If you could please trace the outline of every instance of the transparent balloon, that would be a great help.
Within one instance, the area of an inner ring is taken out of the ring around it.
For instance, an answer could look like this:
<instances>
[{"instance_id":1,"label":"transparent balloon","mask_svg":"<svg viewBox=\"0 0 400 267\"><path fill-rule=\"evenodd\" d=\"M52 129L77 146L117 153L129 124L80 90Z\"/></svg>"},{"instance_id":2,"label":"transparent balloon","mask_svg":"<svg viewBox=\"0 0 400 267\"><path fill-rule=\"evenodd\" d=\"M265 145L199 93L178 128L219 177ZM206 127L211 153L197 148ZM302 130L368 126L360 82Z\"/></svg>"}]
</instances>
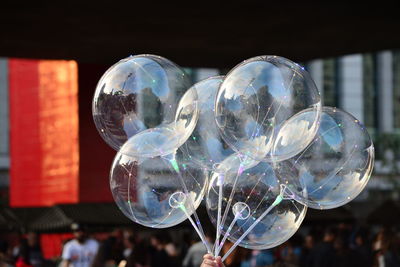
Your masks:
<instances>
[{"instance_id":1,"label":"transparent balloon","mask_svg":"<svg viewBox=\"0 0 400 267\"><path fill-rule=\"evenodd\" d=\"M330 107L323 107L319 129L313 141L303 152L288 160L277 162L275 167L277 176L295 193L296 200L312 208L319 209L329 209L341 206L353 200L365 187L372 173L374 162L374 148L370 137L366 129L358 120L348 113L339 109ZM303 114L299 114L299 116L307 116L314 111L310 111Z\"/></svg>"},{"instance_id":2,"label":"transparent balloon","mask_svg":"<svg viewBox=\"0 0 400 267\"><path fill-rule=\"evenodd\" d=\"M281 195L281 185L275 174L273 167L270 163L254 161L245 156L233 154L219 165L219 173L213 173L210 183L206 198L207 210L212 223L217 224L219 184L221 177L220 173L224 173L223 180L224 185L223 189L222 208L223 214L228 207L227 218L221 222L222 235L226 235L231 242L236 242L252 225L260 217L260 221L239 244L239 246L254 249L265 249L275 247L289 239L298 229L305 216L307 207L291 199L284 199L265 214L268 208L273 206L279 198L277 197Z\"/></svg>"},{"instance_id":3,"label":"transparent balloon","mask_svg":"<svg viewBox=\"0 0 400 267\"><path fill-rule=\"evenodd\" d=\"M192 133L197 123L199 114L197 94L195 89L190 88L183 96L179 102L174 122L145 130L128 139L126 143L121 148L119 152L125 155L136 157L151 157L168 155L175 152L189 137Z\"/></svg>"},{"instance_id":4,"label":"transparent balloon","mask_svg":"<svg viewBox=\"0 0 400 267\"><path fill-rule=\"evenodd\" d=\"M164 228L174 226L187 219L197 208L200 204L206 191L208 174L203 170L198 168L190 163L181 161L172 154L165 157L131 157L118 153L115 158L112 167L110 175L110 186L112 194L117 205L126 216L135 222L148 227L159 228Z\"/></svg>"},{"instance_id":5,"label":"transparent balloon","mask_svg":"<svg viewBox=\"0 0 400 267\"><path fill-rule=\"evenodd\" d=\"M138 55L123 59L108 69L98 82L93 99L92 110L95 124L100 134L107 143L117 151L131 137L141 132L151 128L159 128L168 127L171 131L178 132L174 125L177 117L177 109L179 101L190 86L190 79L181 68L169 60L159 56L153 55ZM178 131L186 131L185 127L179 127ZM187 129L189 133L193 129Z\"/></svg>"},{"instance_id":6,"label":"transparent balloon","mask_svg":"<svg viewBox=\"0 0 400 267\"><path fill-rule=\"evenodd\" d=\"M197 93L198 100L199 116L196 126L192 134L180 148L180 149L187 158L189 160L200 166L209 170L213 170L217 165L234 152L224 141L216 124L214 114L215 98L220 85L225 77L223 76L215 76L201 81L195 84L191 89Z\"/></svg>"},{"instance_id":7,"label":"transparent balloon","mask_svg":"<svg viewBox=\"0 0 400 267\"><path fill-rule=\"evenodd\" d=\"M226 76L217 93L215 111L217 124L221 131L224 139L235 150L257 160L267 161L288 159L300 152L312 141L317 129L317 122L319 121L321 105L319 92L307 71L297 64L287 59L276 56L258 56L245 61L233 68ZM284 125L293 116L304 109L311 109L315 112L300 124L301 132L296 132Z\"/></svg>"}]
</instances>

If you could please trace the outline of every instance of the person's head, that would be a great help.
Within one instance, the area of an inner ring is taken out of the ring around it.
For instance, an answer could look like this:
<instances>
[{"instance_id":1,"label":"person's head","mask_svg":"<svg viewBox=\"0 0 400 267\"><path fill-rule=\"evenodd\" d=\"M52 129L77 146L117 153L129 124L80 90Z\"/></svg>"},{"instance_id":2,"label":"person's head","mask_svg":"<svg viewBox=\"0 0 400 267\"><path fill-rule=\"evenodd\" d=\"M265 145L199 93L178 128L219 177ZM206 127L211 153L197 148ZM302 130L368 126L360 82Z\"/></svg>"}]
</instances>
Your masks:
<instances>
[{"instance_id":1,"label":"person's head","mask_svg":"<svg viewBox=\"0 0 400 267\"><path fill-rule=\"evenodd\" d=\"M157 235L154 235L150 237L150 242L151 246L157 249L158 249L163 245L162 242Z\"/></svg>"},{"instance_id":2,"label":"person's head","mask_svg":"<svg viewBox=\"0 0 400 267\"><path fill-rule=\"evenodd\" d=\"M348 245L348 241L349 237L344 234L337 234L339 235L335 236L334 243L333 243L335 250L339 253L341 253L349 249Z\"/></svg>"},{"instance_id":3,"label":"person's head","mask_svg":"<svg viewBox=\"0 0 400 267\"><path fill-rule=\"evenodd\" d=\"M84 226L77 223L73 223L72 225L71 223L71 230L75 238L78 242L82 243L86 240L87 236L85 227Z\"/></svg>"},{"instance_id":4,"label":"person's head","mask_svg":"<svg viewBox=\"0 0 400 267\"><path fill-rule=\"evenodd\" d=\"M304 241L304 246L309 249L313 248L314 244L314 239L312 235L306 235Z\"/></svg>"},{"instance_id":5,"label":"person's head","mask_svg":"<svg viewBox=\"0 0 400 267\"><path fill-rule=\"evenodd\" d=\"M135 244L135 239L133 235L129 236L124 237L123 242L125 248L133 248Z\"/></svg>"},{"instance_id":6,"label":"person's head","mask_svg":"<svg viewBox=\"0 0 400 267\"><path fill-rule=\"evenodd\" d=\"M369 235L366 229L362 229L358 231L357 231L355 235L354 242L356 246L361 246L365 245L368 241L368 235Z\"/></svg>"},{"instance_id":7,"label":"person's head","mask_svg":"<svg viewBox=\"0 0 400 267\"><path fill-rule=\"evenodd\" d=\"M336 236L336 231L333 230L335 229L329 228L325 230L323 240L325 242L333 242Z\"/></svg>"},{"instance_id":8,"label":"person's head","mask_svg":"<svg viewBox=\"0 0 400 267\"><path fill-rule=\"evenodd\" d=\"M124 234L123 230L119 228L115 228L110 234L110 237L113 237L117 239L118 240L123 240L124 236Z\"/></svg>"},{"instance_id":9,"label":"person's head","mask_svg":"<svg viewBox=\"0 0 400 267\"><path fill-rule=\"evenodd\" d=\"M36 233L34 232L28 232L26 236L27 242L28 245L32 247L37 245L38 243L38 238Z\"/></svg>"},{"instance_id":10,"label":"person's head","mask_svg":"<svg viewBox=\"0 0 400 267\"><path fill-rule=\"evenodd\" d=\"M0 240L0 261L4 258L7 253L8 249L8 243L4 240Z\"/></svg>"},{"instance_id":11,"label":"person's head","mask_svg":"<svg viewBox=\"0 0 400 267\"><path fill-rule=\"evenodd\" d=\"M151 246L159 250L163 249L167 243L167 239L168 241L166 234L162 232L158 232L151 236L150 241Z\"/></svg>"},{"instance_id":12,"label":"person's head","mask_svg":"<svg viewBox=\"0 0 400 267\"><path fill-rule=\"evenodd\" d=\"M134 267L138 265L136 264L139 264L143 266L147 266L149 265L150 257L148 246L143 242L139 242L135 244L134 252L130 254L128 258L127 257L127 262L126 267Z\"/></svg>"}]
</instances>

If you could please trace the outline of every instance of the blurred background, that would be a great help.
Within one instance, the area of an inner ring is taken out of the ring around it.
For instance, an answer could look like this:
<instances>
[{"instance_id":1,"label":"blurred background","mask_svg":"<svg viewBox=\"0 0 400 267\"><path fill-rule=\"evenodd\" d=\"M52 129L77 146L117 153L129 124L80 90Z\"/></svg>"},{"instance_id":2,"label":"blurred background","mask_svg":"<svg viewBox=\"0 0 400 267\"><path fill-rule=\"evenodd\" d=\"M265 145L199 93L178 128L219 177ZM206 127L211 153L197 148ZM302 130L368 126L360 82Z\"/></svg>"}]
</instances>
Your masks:
<instances>
[{"instance_id":1,"label":"blurred background","mask_svg":"<svg viewBox=\"0 0 400 267\"><path fill-rule=\"evenodd\" d=\"M0 7L0 266L16 265L21 257L27 258L25 264L36 266L56 266L60 263L63 244L74 237L69 226L76 222L101 244L98 251L105 254L97 262L98 266L116 266L131 255L145 255L143 259L129 259L128 265L138 262L144 266L158 266L152 259L159 248L165 250L172 265L180 266L195 240L190 224L186 222L170 229L158 231L142 227L127 220L114 203L108 186L108 174L115 152L105 144L97 132L92 119L91 102L97 81L112 64L127 56L145 53L161 55L184 67L194 83L214 75L224 74L241 61L257 55L279 55L299 63L309 71L321 93L324 105L338 107L349 112L365 124L374 141L376 152L374 172L365 190L351 203L333 210L317 211L310 209L298 233L286 243L272 250L256 252L240 249L225 263L232 266L400 266L400 34L399 10L390 4L379 2L357 4L333 2L329 3L274 3L251 1L244 3L197 3L190 4L119 2L97 1L73 2L38 1L23 3L2 1ZM203 204L198 211L211 237L213 230ZM326 257L332 265L324 265L317 255L325 255L323 242L334 244ZM25 247L38 248L40 259L30 263Z\"/></svg>"}]
</instances>

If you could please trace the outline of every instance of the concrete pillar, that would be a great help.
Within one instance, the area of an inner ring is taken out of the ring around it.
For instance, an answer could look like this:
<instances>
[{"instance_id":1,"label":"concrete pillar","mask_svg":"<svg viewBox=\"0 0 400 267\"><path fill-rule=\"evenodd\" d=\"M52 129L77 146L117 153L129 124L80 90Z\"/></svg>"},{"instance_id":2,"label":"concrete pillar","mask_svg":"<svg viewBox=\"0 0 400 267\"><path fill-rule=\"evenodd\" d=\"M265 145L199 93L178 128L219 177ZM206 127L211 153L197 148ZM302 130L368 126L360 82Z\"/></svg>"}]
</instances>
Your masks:
<instances>
[{"instance_id":1,"label":"concrete pillar","mask_svg":"<svg viewBox=\"0 0 400 267\"><path fill-rule=\"evenodd\" d=\"M324 83L324 77L323 64L323 60L319 59L315 60L313 60L307 63L307 67L308 71L309 72L317 87L320 92L321 96L321 100L322 104L324 103L323 99L324 93L323 87Z\"/></svg>"},{"instance_id":2,"label":"concrete pillar","mask_svg":"<svg viewBox=\"0 0 400 267\"><path fill-rule=\"evenodd\" d=\"M8 95L8 63L7 59L0 58L0 170L9 169L9 116Z\"/></svg>"},{"instance_id":3,"label":"concrete pillar","mask_svg":"<svg viewBox=\"0 0 400 267\"><path fill-rule=\"evenodd\" d=\"M344 56L338 59L338 78L339 108L340 108L346 111L362 122L364 122L363 101L363 58L361 54L356 54L352 55Z\"/></svg>"},{"instance_id":4,"label":"concrete pillar","mask_svg":"<svg viewBox=\"0 0 400 267\"><path fill-rule=\"evenodd\" d=\"M377 67L377 75L378 109L378 127L379 131L384 132L392 132L394 128L393 121L394 123L393 112L393 57L391 51L384 51L377 53L376 61Z\"/></svg>"}]
</instances>

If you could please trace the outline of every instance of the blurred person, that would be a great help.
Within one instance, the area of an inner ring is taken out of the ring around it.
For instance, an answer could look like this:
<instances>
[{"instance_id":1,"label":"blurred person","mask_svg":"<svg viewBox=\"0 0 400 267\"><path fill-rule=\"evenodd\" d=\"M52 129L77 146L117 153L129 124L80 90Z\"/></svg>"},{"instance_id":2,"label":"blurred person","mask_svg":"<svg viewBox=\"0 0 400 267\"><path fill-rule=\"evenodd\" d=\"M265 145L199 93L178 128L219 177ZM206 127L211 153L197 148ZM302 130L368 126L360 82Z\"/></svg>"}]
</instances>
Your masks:
<instances>
[{"instance_id":1,"label":"blurred person","mask_svg":"<svg viewBox=\"0 0 400 267\"><path fill-rule=\"evenodd\" d=\"M387 238L385 229L382 228L377 234L374 240L372 247L373 250L374 264L373 266L380 267L385 267L384 258L384 251Z\"/></svg>"},{"instance_id":2,"label":"blurred person","mask_svg":"<svg viewBox=\"0 0 400 267\"><path fill-rule=\"evenodd\" d=\"M302 239L300 235L296 234L292 238L281 245L277 249L279 253L278 257L280 262L281 262L286 266L298 266L299 262L299 259L301 255L301 249Z\"/></svg>"},{"instance_id":3,"label":"blurred person","mask_svg":"<svg viewBox=\"0 0 400 267\"><path fill-rule=\"evenodd\" d=\"M2 240L0 240L0 267L9 267L13 266L9 263L11 263L11 259L9 258L7 254L8 254L8 243L6 241Z\"/></svg>"},{"instance_id":4,"label":"blurred person","mask_svg":"<svg viewBox=\"0 0 400 267\"><path fill-rule=\"evenodd\" d=\"M165 246L164 248L168 255L171 261L172 266L176 266L181 265L180 253L179 252L176 245L175 244L172 239L170 234L167 231L164 236Z\"/></svg>"},{"instance_id":5,"label":"blurred person","mask_svg":"<svg viewBox=\"0 0 400 267\"><path fill-rule=\"evenodd\" d=\"M375 259L375 266L380 267L400 267L400 243L399 236L386 229L380 229L382 230L378 233L374 243L374 251L376 256Z\"/></svg>"},{"instance_id":6,"label":"blurred person","mask_svg":"<svg viewBox=\"0 0 400 267\"><path fill-rule=\"evenodd\" d=\"M301 249L301 254L299 260L299 267L305 267L309 266L309 262L310 254L314 246L314 237L311 235L307 235L304 239L303 245Z\"/></svg>"},{"instance_id":7,"label":"blurred person","mask_svg":"<svg viewBox=\"0 0 400 267\"><path fill-rule=\"evenodd\" d=\"M117 229L110 233L109 237L100 244L98 251L92 263L92 267L114 267L124 259L123 253L124 249L122 230Z\"/></svg>"},{"instance_id":8,"label":"blurred person","mask_svg":"<svg viewBox=\"0 0 400 267\"><path fill-rule=\"evenodd\" d=\"M335 229L327 228L324 233L322 242L321 242L316 245L315 246L310 253L308 264L309 267L334 267L333 263L334 261L335 255L334 242L336 237L336 233Z\"/></svg>"},{"instance_id":9,"label":"blurred person","mask_svg":"<svg viewBox=\"0 0 400 267\"><path fill-rule=\"evenodd\" d=\"M122 231L117 229L111 232L109 237L101 243L92 264L92 267L113 267L115 266L124 259L123 253L124 247Z\"/></svg>"},{"instance_id":10,"label":"blurred person","mask_svg":"<svg viewBox=\"0 0 400 267\"><path fill-rule=\"evenodd\" d=\"M151 262L150 266L153 267L173 267L172 259L171 258L168 254L165 248L167 241L166 233L162 232L157 232L156 234L150 237L151 251Z\"/></svg>"},{"instance_id":11,"label":"blurred person","mask_svg":"<svg viewBox=\"0 0 400 267\"><path fill-rule=\"evenodd\" d=\"M241 261L240 267L258 267L269 266L275 263L275 258L271 250L247 250L247 257Z\"/></svg>"},{"instance_id":12,"label":"blurred person","mask_svg":"<svg viewBox=\"0 0 400 267\"><path fill-rule=\"evenodd\" d=\"M371 246L369 242L368 241L368 233L366 230L362 229L362 230L357 231L354 236L354 241L353 250L358 260L358 266L360 266L371 267L373 262Z\"/></svg>"},{"instance_id":13,"label":"blurred person","mask_svg":"<svg viewBox=\"0 0 400 267\"><path fill-rule=\"evenodd\" d=\"M165 246L165 251L166 251L168 255L174 263L177 263L178 261L179 254L178 250L176 246L172 240L170 235L166 233L164 236ZM173 265L176 266L176 264Z\"/></svg>"},{"instance_id":14,"label":"blurred person","mask_svg":"<svg viewBox=\"0 0 400 267\"><path fill-rule=\"evenodd\" d=\"M0 252L0 267L12 267L12 265L7 261L4 253Z\"/></svg>"},{"instance_id":15,"label":"blurred person","mask_svg":"<svg viewBox=\"0 0 400 267\"><path fill-rule=\"evenodd\" d=\"M61 267L89 267L91 266L98 251L99 245L97 241L93 239L88 237L87 233L86 228L79 224L73 223L71 226L72 233L73 231L74 238L65 244L62 252L62 258Z\"/></svg>"},{"instance_id":16,"label":"blurred person","mask_svg":"<svg viewBox=\"0 0 400 267\"><path fill-rule=\"evenodd\" d=\"M131 254L132 254L134 247L135 243L135 239L133 235L128 235L124 236L124 246L123 255L124 259L128 259Z\"/></svg>"},{"instance_id":17,"label":"blurred person","mask_svg":"<svg viewBox=\"0 0 400 267\"><path fill-rule=\"evenodd\" d=\"M335 256L333 259L333 266L350 267L358 267L356 266L364 267L358 259L354 250L350 250L349 245L349 239L347 235L343 233L336 237L334 242Z\"/></svg>"},{"instance_id":18,"label":"blurred person","mask_svg":"<svg viewBox=\"0 0 400 267\"><path fill-rule=\"evenodd\" d=\"M182 236L182 242L180 245L181 262L183 262L184 259L188 253L189 248L195 243L199 241L199 239L193 232L191 228L188 232L186 228Z\"/></svg>"},{"instance_id":19,"label":"blurred person","mask_svg":"<svg viewBox=\"0 0 400 267\"><path fill-rule=\"evenodd\" d=\"M121 267L150 267L150 257L148 247L143 243L145 242L138 242L138 243L134 245L132 253L131 252L128 258L127 257L126 265L124 266L118 266Z\"/></svg>"},{"instance_id":20,"label":"blurred person","mask_svg":"<svg viewBox=\"0 0 400 267\"><path fill-rule=\"evenodd\" d=\"M203 258L203 262L201 263L200 267L225 267L225 266L222 262L221 257L219 256L215 258L213 255L209 254L205 254Z\"/></svg>"},{"instance_id":21,"label":"blurred person","mask_svg":"<svg viewBox=\"0 0 400 267\"><path fill-rule=\"evenodd\" d=\"M196 236L197 242L193 243L188 250L188 251L184 258L182 266L185 267L195 267L200 266L203 261L203 257L206 253L207 255L207 250L205 246L201 240ZM212 246L212 240L211 233L206 231L205 234L206 241L211 248Z\"/></svg>"},{"instance_id":22,"label":"blurred person","mask_svg":"<svg viewBox=\"0 0 400 267\"><path fill-rule=\"evenodd\" d=\"M400 267L400 235L399 233L396 235L392 235L388 244L387 250L384 253L384 257L385 267Z\"/></svg>"},{"instance_id":23,"label":"blurred person","mask_svg":"<svg viewBox=\"0 0 400 267\"><path fill-rule=\"evenodd\" d=\"M41 267L43 266L45 262L43 256L41 247L37 234L33 232L29 232L28 234L27 232L26 238L23 238L19 247L18 255L16 263L16 266L19 267L31 266L36 267Z\"/></svg>"}]
</instances>

